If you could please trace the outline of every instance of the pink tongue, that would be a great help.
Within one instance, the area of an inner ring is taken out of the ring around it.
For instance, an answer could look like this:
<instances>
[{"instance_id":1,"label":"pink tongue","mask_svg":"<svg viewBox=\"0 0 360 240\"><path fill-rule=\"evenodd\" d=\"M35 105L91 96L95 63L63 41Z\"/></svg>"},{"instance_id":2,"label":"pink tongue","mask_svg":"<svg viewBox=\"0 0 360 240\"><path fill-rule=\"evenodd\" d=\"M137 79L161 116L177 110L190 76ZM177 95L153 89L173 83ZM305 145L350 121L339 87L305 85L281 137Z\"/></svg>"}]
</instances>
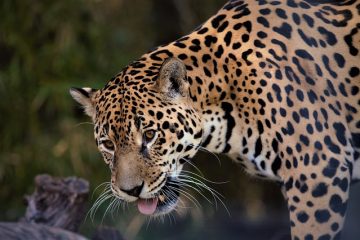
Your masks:
<instances>
[{"instance_id":1,"label":"pink tongue","mask_svg":"<svg viewBox=\"0 0 360 240\"><path fill-rule=\"evenodd\" d=\"M156 198L146 199L139 199L137 203L138 203L138 208L139 212L140 212L145 215L150 215L154 213L156 209L158 200L157 196Z\"/></svg>"}]
</instances>

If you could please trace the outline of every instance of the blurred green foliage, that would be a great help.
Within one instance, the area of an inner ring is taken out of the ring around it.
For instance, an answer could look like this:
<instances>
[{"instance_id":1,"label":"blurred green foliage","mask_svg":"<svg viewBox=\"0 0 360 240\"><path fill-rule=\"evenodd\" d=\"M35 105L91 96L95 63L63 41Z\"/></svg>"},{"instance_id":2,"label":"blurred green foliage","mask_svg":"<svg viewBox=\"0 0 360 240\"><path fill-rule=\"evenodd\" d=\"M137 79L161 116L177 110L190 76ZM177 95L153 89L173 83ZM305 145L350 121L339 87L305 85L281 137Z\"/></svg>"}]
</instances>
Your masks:
<instances>
[{"instance_id":1,"label":"blurred green foliage","mask_svg":"<svg viewBox=\"0 0 360 240\"><path fill-rule=\"evenodd\" d=\"M24 194L33 192L33 177L41 172L61 176L75 175L88 179L91 183L92 189L109 178L108 171L99 154L94 143L92 125L67 93L70 86L90 86L96 88L101 87L126 64L158 44L166 43L190 31L213 14L225 2L220 0L134 0L130 1L120 0L65 0L61 1L3 0L0 3L0 138L0 220L4 221L14 220L23 215L24 208L22 201ZM220 181L229 180L235 183L226 187L216 186L220 193L233 192L234 199L240 196L242 204L248 204L250 213L254 209L255 213L262 209L262 205L252 200L263 195L262 188L245 188L244 185L257 185L239 176L241 170L229 172L235 165L230 163L218 175L219 167L213 158L212 167L206 172ZM213 157L205 156L199 160L200 169L204 169L206 160ZM124 222L116 223L127 227Z\"/></svg>"}]
</instances>

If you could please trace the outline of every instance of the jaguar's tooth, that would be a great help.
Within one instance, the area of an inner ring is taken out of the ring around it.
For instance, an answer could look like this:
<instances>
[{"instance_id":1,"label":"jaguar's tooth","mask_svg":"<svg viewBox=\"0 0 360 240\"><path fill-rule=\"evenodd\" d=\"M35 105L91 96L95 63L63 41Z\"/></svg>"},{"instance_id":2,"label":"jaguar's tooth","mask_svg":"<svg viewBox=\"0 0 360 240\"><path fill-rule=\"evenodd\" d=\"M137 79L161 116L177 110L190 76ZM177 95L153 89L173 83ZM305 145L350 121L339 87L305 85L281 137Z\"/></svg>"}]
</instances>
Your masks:
<instances>
[{"instance_id":1,"label":"jaguar's tooth","mask_svg":"<svg viewBox=\"0 0 360 240\"><path fill-rule=\"evenodd\" d=\"M158 198L161 202L164 202L165 200L165 196L163 195L159 195Z\"/></svg>"}]
</instances>

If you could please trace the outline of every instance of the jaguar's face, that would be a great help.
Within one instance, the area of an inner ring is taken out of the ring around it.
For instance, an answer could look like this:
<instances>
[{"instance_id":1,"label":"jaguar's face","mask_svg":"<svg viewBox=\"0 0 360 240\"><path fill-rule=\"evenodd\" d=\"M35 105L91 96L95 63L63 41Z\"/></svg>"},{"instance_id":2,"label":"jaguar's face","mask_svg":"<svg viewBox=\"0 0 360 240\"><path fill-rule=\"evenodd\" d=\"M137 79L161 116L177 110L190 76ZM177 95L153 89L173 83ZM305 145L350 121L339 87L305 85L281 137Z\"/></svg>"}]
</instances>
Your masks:
<instances>
[{"instance_id":1,"label":"jaguar's face","mask_svg":"<svg viewBox=\"0 0 360 240\"><path fill-rule=\"evenodd\" d=\"M132 84L109 84L103 89L96 91L89 89L72 89L71 93L76 100L85 106L85 111L92 117L95 124L95 136L97 145L105 161L111 169L111 186L113 194L124 201L137 202L138 208L141 213L149 215L157 215L166 213L174 209L177 205L181 183L179 176L184 163L194 156L202 139L202 130L200 116L192 107L187 96L187 90L186 73L184 67L178 59L170 59L165 61L159 73L155 84L151 84L134 87L128 87ZM127 79L133 77L128 75ZM125 78L126 74L120 77Z\"/></svg>"}]
</instances>

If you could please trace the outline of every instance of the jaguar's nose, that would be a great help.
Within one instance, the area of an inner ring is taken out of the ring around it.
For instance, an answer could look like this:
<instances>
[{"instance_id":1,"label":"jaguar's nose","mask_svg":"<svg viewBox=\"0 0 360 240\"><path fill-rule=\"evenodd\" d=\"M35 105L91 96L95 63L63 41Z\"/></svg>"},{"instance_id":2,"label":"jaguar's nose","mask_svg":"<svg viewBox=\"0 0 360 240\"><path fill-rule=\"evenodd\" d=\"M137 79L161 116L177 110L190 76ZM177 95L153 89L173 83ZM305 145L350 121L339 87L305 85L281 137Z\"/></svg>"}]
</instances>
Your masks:
<instances>
[{"instance_id":1,"label":"jaguar's nose","mask_svg":"<svg viewBox=\"0 0 360 240\"><path fill-rule=\"evenodd\" d=\"M131 189L119 189L122 191L126 193L131 196L138 197L139 197L140 194L142 190L144 185L144 181L143 180L142 184Z\"/></svg>"}]
</instances>

